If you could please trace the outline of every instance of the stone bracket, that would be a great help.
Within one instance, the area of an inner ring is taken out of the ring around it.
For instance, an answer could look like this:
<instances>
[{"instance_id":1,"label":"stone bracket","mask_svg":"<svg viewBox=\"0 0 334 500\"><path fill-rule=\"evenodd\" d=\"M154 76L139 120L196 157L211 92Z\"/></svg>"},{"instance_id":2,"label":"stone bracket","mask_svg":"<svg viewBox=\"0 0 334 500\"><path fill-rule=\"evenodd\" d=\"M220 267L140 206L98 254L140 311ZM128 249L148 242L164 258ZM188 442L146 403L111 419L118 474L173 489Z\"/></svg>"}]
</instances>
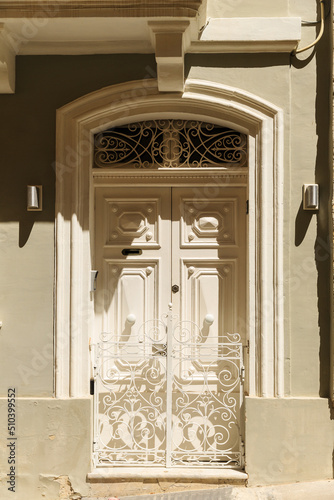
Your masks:
<instances>
[{"instance_id":1,"label":"stone bracket","mask_svg":"<svg viewBox=\"0 0 334 500\"><path fill-rule=\"evenodd\" d=\"M15 53L8 42L6 34L6 30L4 24L0 22L0 94L11 94L15 92Z\"/></svg>"},{"instance_id":2,"label":"stone bracket","mask_svg":"<svg viewBox=\"0 0 334 500\"><path fill-rule=\"evenodd\" d=\"M152 43L155 48L155 56L157 64L157 75L159 92L183 92L184 88L184 55L190 45L189 27L190 21L149 21L148 25L151 30L153 37Z\"/></svg>"}]
</instances>

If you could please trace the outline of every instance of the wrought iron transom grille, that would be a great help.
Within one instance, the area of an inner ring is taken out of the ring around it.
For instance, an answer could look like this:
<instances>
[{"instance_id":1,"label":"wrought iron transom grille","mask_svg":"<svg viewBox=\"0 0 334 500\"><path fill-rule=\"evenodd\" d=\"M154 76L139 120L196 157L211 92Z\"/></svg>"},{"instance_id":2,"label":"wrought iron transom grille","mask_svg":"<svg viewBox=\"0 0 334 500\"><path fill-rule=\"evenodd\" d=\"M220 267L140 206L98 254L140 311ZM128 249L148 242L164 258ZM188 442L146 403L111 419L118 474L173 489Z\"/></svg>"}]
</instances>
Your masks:
<instances>
[{"instance_id":1,"label":"wrought iron transom grille","mask_svg":"<svg viewBox=\"0 0 334 500\"><path fill-rule=\"evenodd\" d=\"M247 136L237 131L217 125L195 120L163 119L138 122L105 130L95 135L94 148L94 168L101 168L181 168L222 168L247 167Z\"/></svg>"}]
</instances>

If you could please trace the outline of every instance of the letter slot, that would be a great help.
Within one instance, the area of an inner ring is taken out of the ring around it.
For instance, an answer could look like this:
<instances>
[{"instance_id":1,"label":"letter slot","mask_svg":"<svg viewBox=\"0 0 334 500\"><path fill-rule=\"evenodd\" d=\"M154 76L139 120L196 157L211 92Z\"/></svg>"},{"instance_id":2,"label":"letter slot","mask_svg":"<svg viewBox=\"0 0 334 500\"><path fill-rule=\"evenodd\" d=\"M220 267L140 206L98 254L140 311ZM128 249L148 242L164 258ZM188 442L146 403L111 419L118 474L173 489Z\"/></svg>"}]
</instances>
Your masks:
<instances>
[{"instance_id":1,"label":"letter slot","mask_svg":"<svg viewBox=\"0 0 334 500\"><path fill-rule=\"evenodd\" d=\"M133 249L129 248L131 249L124 249L122 250L122 254L126 256L131 255L140 255L142 254L142 250L140 249Z\"/></svg>"}]
</instances>

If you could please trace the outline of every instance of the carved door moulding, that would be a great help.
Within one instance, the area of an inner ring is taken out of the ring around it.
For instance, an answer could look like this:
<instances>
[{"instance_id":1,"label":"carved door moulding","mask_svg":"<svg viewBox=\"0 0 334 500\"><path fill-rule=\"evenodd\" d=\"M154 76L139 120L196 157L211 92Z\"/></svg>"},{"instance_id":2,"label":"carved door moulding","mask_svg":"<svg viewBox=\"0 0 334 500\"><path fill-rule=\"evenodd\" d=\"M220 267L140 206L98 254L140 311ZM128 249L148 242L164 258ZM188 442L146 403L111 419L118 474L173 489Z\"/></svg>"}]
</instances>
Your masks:
<instances>
[{"instance_id":1,"label":"carved door moulding","mask_svg":"<svg viewBox=\"0 0 334 500\"><path fill-rule=\"evenodd\" d=\"M179 118L213 123L247 134L249 157L248 180L249 214L248 228L248 314L247 323L249 331L249 395L271 397L284 395L283 251L283 116L282 109L245 91L213 82L188 79L183 94L159 93L156 79L134 82L112 86L87 95L59 109L57 113L56 212L56 397L89 397L89 340L93 326L94 310L90 294L91 246L90 231L93 236L93 176L92 161L94 149L94 135L109 128L142 121ZM172 174L187 176L176 168L158 171L148 170L152 182L160 183L159 174L163 174L164 182L172 184ZM93 169L99 183L113 184L114 169ZM204 177L212 175L211 185L215 184L215 176L224 178L223 171L206 169ZM239 170L233 170L238 181L245 182L246 178ZM144 179L143 169L130 172L136 186L136 172ZM204 169L191 169L190 175L196 178L198 171L203 177ZM120 170L116 170L115 184L121 182Z\"/></svg>"}]
</instances>

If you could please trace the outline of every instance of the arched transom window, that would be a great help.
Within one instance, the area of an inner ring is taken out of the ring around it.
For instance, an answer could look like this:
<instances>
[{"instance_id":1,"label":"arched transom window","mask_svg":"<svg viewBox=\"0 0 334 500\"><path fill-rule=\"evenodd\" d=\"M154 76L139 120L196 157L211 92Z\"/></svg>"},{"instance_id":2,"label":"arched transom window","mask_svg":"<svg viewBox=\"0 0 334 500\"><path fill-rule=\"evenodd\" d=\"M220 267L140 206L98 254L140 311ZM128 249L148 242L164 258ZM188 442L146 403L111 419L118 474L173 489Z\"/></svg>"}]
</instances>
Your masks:
<instances>
[{"instance_id":1,"label":"arched transom window","mask_svg":"<svg viewBox=\"0 0 334 500\"><path fill-rule=\"evenodd\" d=\"M181 168L222 168L247 167L247 136L237 131L219 125L193 120L169 119L144 121L111 128L95 135L94 148L94 168L144 168L158 169Z\"/></svg>"}]
</instances>

